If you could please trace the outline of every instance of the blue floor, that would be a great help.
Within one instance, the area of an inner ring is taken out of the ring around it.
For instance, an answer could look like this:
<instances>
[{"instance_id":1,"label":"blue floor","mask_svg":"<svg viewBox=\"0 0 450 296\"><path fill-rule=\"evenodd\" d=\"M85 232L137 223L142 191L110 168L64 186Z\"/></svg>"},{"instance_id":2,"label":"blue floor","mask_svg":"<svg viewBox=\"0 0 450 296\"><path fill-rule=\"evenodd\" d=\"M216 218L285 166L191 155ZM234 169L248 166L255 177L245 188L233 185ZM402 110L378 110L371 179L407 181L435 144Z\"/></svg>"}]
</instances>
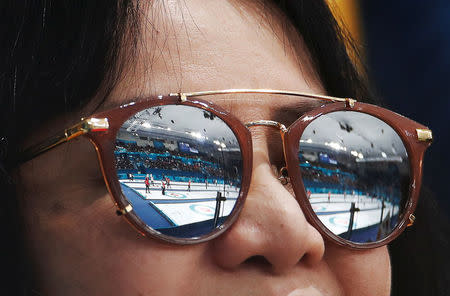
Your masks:
<instances>
[{"instance_id":1,"label":"blue floor","mask_svg":"<svg viewBox=\"0 0 450 296\"><path fill-rule=\"evenodd\" d=\"M148 225L164 234L181 238L194 237L198 237L210 232L215 229L213 219L195 223L180 226L176 226L167 216L152 204L149 200L145 200L140 194L126 185L121 183L122 191L133 207L133 209L140 218ZM155 202L166 203L174 203L181 202L185 203L186 201L193 202L198 200L155 200ZM227 217L219 217L217 225L221 225ZM216 200L214 197L210 200ZM205 201L204 199L197 201Z\"/></svg>"},{"instance_id":2,"label":"blue floor","mask_svg":"<svg viewBox=\"0 0 450 296\"><path fill-rule=\"evenodd\" d=\"M153 229L172 227L175 225L169 218L156 208L148 201L144 199L135 191L129 187L121 183L122 191L132 205L134 210L143 221L149 225L151 225Z\"/></svg>"}]
</instances>

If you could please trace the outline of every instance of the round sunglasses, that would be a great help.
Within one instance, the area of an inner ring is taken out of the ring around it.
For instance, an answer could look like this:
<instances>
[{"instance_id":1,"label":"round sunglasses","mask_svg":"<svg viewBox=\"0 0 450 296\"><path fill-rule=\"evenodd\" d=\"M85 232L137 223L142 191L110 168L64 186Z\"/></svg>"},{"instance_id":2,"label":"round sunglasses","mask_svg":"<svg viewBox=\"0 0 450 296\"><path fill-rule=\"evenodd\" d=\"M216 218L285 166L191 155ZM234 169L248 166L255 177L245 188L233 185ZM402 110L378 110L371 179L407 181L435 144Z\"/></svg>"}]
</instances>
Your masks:
<instances>
[{"instance_id":1,"label":"round sunglasses","mask_svg":"<svg viewBox=\"0 0 450 296\"><path fill-rule=\"evenodd\" d=\"M254 126L267 126L279 130L282 139L285 165L280 170L282 184L289 182L306 219L326 238L342 246L354 249L374 248L387 244L415 221L414 213L420 191L423 154L432 141L432 133L428 128L389 110L350 99L287 91L256 89L233 89L228 90L173 94L152 97L92 115L62 133L26 150L21 161L26 161L62 143L81 135L87 136L95 146L106 185L117 207L117 214L125 217L141 234L175 244L193 244L211 240L227 230L236 220L244 204L250 185L252 170L252 140L250 129ZM245 93L286 95L324 101L323 105L304 114L288 127L272 120L260 120L243 123L227 111L199 97L218 95L240 95Z\"/></svg>"}]
</instances>

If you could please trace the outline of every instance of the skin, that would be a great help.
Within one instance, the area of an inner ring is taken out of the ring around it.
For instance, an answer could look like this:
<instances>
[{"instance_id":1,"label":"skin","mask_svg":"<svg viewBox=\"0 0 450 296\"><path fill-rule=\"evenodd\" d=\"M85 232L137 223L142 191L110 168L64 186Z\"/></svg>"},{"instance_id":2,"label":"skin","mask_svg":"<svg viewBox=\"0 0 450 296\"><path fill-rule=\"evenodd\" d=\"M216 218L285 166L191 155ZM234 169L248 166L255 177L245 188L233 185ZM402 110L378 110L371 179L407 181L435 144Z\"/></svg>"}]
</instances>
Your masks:
<instances>
[{"instance_id":1,"label":"skin","mask_svg":"<svg viewBox=\"0 0 450 296\"><path fill-rule=\"evenodd\" d=\"M308 223L289 187L278 182L273 167L284 163L278 131L265 127L254 127L252 131L254 160L250 191L239 219L226 233L212 241L192 246L169 245L140 235L126 221L115 214L115 207L103 183L94 149L86 139L81 137L38 157L22 166L19 172L28 244L37 274L36 290L42 295L350 295L388 295L390 290L390 262L386 247L363 251L349 250L324 240L316 229ZM105 110L134 98L162 93L233 88L273 88L325 94L300 37L280 22L280 13L267 8L264 16L258 13L257 4L242 6L239 2L187 0L156 2L150 7L141 7L144 21L136 58L127 61L122 78L101 108ZM316 106L317 102L288 97L258 96L245 96L238 98L207 98L228 110L243 122L261 119L273 119L289 125L302 113ZM54 127L76 122L79 114L57 120L37 134L36 139L51 136ZM89 114L93 111L90 105L82 113Z\"/></svg>"}]
</instances>

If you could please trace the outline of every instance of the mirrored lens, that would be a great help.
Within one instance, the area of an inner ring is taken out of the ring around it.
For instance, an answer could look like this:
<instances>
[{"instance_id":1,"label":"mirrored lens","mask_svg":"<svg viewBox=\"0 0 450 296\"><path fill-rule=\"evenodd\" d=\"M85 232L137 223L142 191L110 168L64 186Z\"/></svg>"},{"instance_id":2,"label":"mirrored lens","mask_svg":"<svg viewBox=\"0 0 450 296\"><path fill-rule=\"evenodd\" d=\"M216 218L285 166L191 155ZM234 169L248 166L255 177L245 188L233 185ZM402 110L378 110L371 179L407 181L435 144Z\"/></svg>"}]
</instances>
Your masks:
<instances>
[{"instance_id":1,"label":"mirrored lens","mask_svg":"<svg viewBox=\"0 0 450 296\"><path fill-rule=\"evenodd\" d=\"M212 113L199 108L181 105L168 105L149 108L137 113L124 123L117 134L115 152L117 174L122 188L122 192L142 221L152 228L164 234L178 238L192 238L206 235L224 223L234 208L240 191L242 172L242 159L240 147L237 139L230 127L221 119Z\"/></svg>"},{"instance_id":2,"label":"mirrored lens","mask_svg":"<svg viewBox=\"0 0 450 296\"><path fill-rule=\"evenodd\" d=\"M349 241L362 243L379 241L389 235L397 225L404 212L405 205L408 199L410 179L410 170L407 152L399 135L388 125L376 117L363 113L351 111L339 111L322 115L310 123L306 128L300 140L299 149L300 170L307 195L313 210L324 225L333 233Z\"/></svg>"}]
</instances>

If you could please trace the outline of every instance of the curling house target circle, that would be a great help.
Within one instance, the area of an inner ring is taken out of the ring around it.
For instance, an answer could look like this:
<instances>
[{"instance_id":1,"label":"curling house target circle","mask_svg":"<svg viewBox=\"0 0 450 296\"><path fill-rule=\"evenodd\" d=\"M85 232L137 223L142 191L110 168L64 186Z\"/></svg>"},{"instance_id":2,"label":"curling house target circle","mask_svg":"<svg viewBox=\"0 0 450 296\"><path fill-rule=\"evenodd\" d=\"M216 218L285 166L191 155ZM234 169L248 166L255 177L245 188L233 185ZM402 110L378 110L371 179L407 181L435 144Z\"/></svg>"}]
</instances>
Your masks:
<instances>
[{"instance_id":1,"label":"curling house target circle","mask_svg":"<svg viewBox=\"0 0 450 296\"><path fill-rule=\"evenodd\" d=\"M195 213L207 216L214 216L214 208L210 207L211 206L199 205L191 205L190 208Z\"/></svg>"},{"instance_id":2,"label":"curling house target circle","mask_svg":"<svg viewBox=\"0 0 450 296\"><path fill-rule=\"evenodd\" d=\"M314 212L323 212L327 210L327 208L323 206L315 205L311 205L312 208Z\"/></svg>"},{"instance_id":3,"label":"curling house target circle","mask_svg":"<svg viewBox=\"0 0 450 296\"><path fill-rule=\"evenodd\" d=\"M188 197L185 194L173 192L170 192L166 194L171 197L183 199Z\"/></svg>"},{"instance_id":4,"label":"curling house target circle","mask_svg":"<svg viewBox=\"0 0 450 296\"><path fill-rule=\"evenodd\" d=\"M348 227L349 223L349 218L347 217L331 217L329 220L329 222L333 225L339 226L343 226ZM354 221L353 225L353 229L357 228L357 223Z\"/></svg>"}]
</instances>

